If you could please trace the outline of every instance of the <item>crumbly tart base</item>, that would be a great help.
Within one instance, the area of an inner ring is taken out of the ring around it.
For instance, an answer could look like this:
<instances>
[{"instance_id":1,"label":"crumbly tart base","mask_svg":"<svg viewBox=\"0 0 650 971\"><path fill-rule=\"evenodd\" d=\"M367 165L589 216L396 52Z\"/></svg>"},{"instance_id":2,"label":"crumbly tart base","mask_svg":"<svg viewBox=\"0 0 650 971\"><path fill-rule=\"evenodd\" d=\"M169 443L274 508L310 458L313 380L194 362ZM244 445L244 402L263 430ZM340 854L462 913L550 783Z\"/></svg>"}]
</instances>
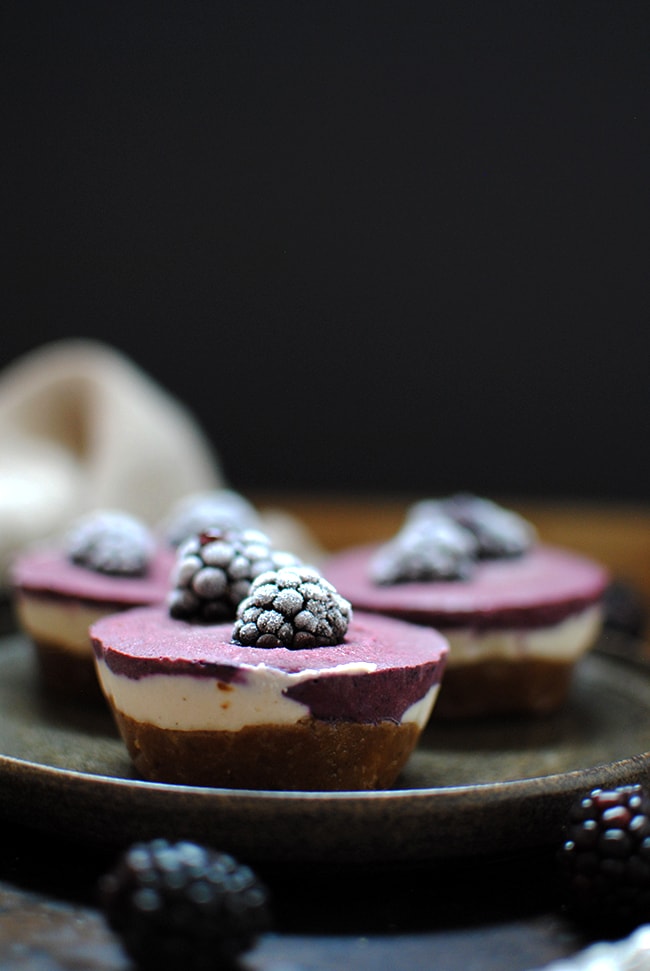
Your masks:
<instances>
[{"instance_id":1,"label":"crumbly tart base","mask_svg":"<svg viewBox=\"0 0 650 971\"><path fill-rule=\"evenodd\" d=\"M544 714L553 712L562 706L567 698L576 663L530 658L520 658L515 660L491 659L464 664L447 666L433 714L434 718L478 717L487 715L522 714Z\"/></svg>"},{"instance_id":2,"label":"crumbly tart base","mask_svg":"<svg viewBox=\"0 0 650 971\"><path fill-rule=\"evenodd\" d=\"M106 703L98 681L90 644L87 656L68 650L60 645L31 637L37 661L41 686L46 693L61 700L79 702L98 707L105 707Z\"/></svg>"},{"instance_id":3,"label":"crumbly tart base","mask_svg":"<svg viewBox=\"0 0 650 971\"><path fill-rule=\"evenodd\" d=\"M302 791L334 791L383 789L391 787L416 745L420 735L420 728L414 723L396 724L388 721L372 724L345 722L328 722L307 718L293 725L262 725L245 727L238 731L185 731L162 729L149 723L141 723L114 709L115 720L138 774L149 781L212 787Z\"/></svg>"},{"instance_id":4,"label":"crumbly tart base","mask_svg":"<svg viewBox=\"0 0 650 971\"><path fill-rule=\"evenodd\" d=\"M41 685L44 692L60 700L87 702L96 706L105 706L105 700L98 682L94 661L94 654L89 632L90 626L102 618L126 608L117 604L96 604L79 600L40 596L27 591L17 591L14 602L15 616L19 627L31 641L36 655Z\"/></svg>"}]
</instances>

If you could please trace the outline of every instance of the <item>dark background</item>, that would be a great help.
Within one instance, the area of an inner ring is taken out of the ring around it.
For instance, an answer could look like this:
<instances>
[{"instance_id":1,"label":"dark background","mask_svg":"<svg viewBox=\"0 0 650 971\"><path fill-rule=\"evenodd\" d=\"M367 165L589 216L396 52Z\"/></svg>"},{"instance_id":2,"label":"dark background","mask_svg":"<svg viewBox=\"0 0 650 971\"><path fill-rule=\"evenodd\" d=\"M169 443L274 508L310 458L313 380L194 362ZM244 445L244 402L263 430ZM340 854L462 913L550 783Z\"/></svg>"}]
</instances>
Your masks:
<instances>
[{"instance_id":1,"label":"dark background","mask_svg":"<svg viewBox=\"0 0 650 971\"><path fill-rule=\"evenodd\" d=\"M101 2L36 4L10 1L2 6L3 166L2 365L46 340L68 336L95 336L123 350L193 410L217 446L228 477L240 489L434 493L462 487L488 494L647 500L650 494L648 369L650 4L625 0L578 2L288 2Z\"/></svg>"}]
</instances>

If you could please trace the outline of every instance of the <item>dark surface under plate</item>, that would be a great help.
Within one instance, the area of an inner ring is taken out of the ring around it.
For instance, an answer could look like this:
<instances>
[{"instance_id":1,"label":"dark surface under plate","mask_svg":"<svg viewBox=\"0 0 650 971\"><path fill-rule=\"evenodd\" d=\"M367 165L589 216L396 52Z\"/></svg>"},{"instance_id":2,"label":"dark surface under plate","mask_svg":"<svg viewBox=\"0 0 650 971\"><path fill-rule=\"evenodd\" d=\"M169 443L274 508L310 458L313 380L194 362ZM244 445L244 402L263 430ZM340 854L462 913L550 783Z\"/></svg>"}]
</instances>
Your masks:
<instances>
[{"instance_id":1,"label":"dark surface under plate","mask_svg":"<svg viewBox=\"0 0 650 971\"><path fill-rule=\"evenodd\" d=\"M4 816L39 830L110 846L154 836L185 837L228 846L230 851L257 862L408 864L529 851L557 843L570 801L592 787L647 779L650 763L650 667L633 659L596 652L580 663L567 707L552 717L484 720L458 723L436 722L435 715L399 781L399 787L386 792L298 793L210 789L147 783L136 779L108 711L72 710L41 696L30 646L20 635L3 638L0 654L0 810Z\"/></svg>"}]
</instances>

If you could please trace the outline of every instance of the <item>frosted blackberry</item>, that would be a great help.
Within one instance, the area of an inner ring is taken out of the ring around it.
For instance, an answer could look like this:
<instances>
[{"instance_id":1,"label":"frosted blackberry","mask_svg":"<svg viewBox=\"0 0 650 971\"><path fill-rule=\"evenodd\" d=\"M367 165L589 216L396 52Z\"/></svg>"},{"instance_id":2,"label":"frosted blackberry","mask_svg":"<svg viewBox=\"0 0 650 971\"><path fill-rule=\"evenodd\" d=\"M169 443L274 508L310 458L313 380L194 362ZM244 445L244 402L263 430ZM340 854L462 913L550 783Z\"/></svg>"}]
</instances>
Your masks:
<instances>
[{"instance_id":1,"label":"frosted blackberry","mask_svg":"<svg viewBox=\"0 0 650 971\"><path fill-rule=\"evenodd\" d=\"M79 518L71 527L63 541L67 556L73 562L95 571L108 574L132 576L142 575L146 571L154 552L154 541L149 529L135 517L121 511L98 510Z\"/></svg>"},{"instance_id":2,"label":"frosted blackberry","mask_svg":"<svg viewBox=\"0 0 650 971\"><path fill-rule=\"evenodd\" d=\"M120 937L126 952L144 969L155 968L165 971L206 971L232 965L236 958L252 946L259 934L271 928L268 891L252 870L229 855L186 841L174 843L160 839L135 844L126 851L113 869L102 878L99 887L99 898L108 925Z\"/></svg>"},{"instance_id":3,"label":"frosted blackberry","mask_svg":"<svg viewBox=\"0 0 650 971\"><path fill-rule=\"evenodd\" d=\"M262 574L251 584L250 593L239 605L233 632L233 641L239 644L267 648L282 646L292 649L300 649L339 644L343 640L352 616L351 605L314 568L298 566L284 568Z\"/></svg>"},{"instance_id":4,"label":"frosted blackberry","mask_svg":"<svg viewBox=\"0 0 650 971\"><path fill-rule=\"evenodd\" d=\"M378 584L392 584L403 582L462 579L468 578L473 568L476 545L474 537L446 514L433 511L425 518L407 523L393 539L378 550L370 564L371 579Z\"/></svg>"},{"instance_id":5,"label":"frosted blackberry","mask_svg":"<svg viewBox=\"0 0 650 971\"><path fill-rule=\"evenodd\" d=\"M650 798L640 785L628 785L609 790L597 789L574 805L570 813L565 841L560 852L561 867L569 912L582 922L618 930L625 930L650 920Z\"/></svg>"},{"instance_id":6,"label":"frosted blackberry","mask_svg":"<svg viewBox=\"0 0 650 971\"><path fill-rule=\"evenodd\" d=\"M522 555L533 543L535 536L534 528L520 515L493 502L467 493L459 493L443 501L442 507L447 514L452 516L457 523L467 529L475 536L477 543L477 553L480 558L502 558Z\"/></svg>"},{"instance_id":7,"label":"frosted blackberry","mask_svg":"<svg viewBox=\"0 0 650 971\"><path fill-rule=\"evenodd\" d=\"M209 529L186 540L178 551L168 601L169 613L176 618L210 623L235 618L237 605L248 595L253 580L260 574L284 566L297 564L299 560L293 554L273 549L270 539L263 533L257 530L232 531L216 529Z\"/></svg>"},{"instance_id":8,"label":"frosted blackberry","mask_svg":"<svg viewBox=\"0 0 650 971\"><path fill-rule=\"evenodd\" d=\"M161 528L165 541L174 548L179 547L187 538L212 528L227 530L242 530L252 528L259 528L259 516L254 506L240 494L230 489L222 489L194 494L184 497L174 504Z\"/></svg>"}]
</instances>

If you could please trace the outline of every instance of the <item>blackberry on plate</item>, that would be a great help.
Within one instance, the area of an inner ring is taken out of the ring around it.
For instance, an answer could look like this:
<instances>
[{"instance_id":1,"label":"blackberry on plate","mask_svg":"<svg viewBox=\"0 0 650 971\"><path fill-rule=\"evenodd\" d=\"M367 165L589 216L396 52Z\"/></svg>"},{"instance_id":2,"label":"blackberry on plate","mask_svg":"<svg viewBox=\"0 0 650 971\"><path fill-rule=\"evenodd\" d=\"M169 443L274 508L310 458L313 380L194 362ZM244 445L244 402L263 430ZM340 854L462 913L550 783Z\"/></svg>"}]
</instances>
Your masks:
<instances>
[{"instance_id":1,"label":"blackberry on plate","mask_svg":"<svg viewBox=\"0 0 650 971\"><path fill-rule=\"evenodd\" d=\"M154 550L154 540L147 526L134 516L121 511L101 509L91 512L81 517L72 524L64 539L65 552L70 560L89 569L108 574L131 576L141 575L146 571Z\"/></svg>"},{"instance_id":2,"label":"blackberry on plate","mask_svg":"<svg viewBox=\"0 0 650 971\"><path fill-rule=\"evenodd\" d=\"M161 527L162 534L166 542L177 549L187 538L209 529L236 530L259 528L260 520L256 508L244 497L232 489L218 489L211 491L191 494L180 499L173 505Z\"/></svg>"},{"instance_id":3,"label":"blackberry on plate","mask_svg":"<svg viewBox=\"0 0 650 971\"><path fill-rule=\"evenodd\" d=\"M289 552L275 550L267 536L258 530L234 530L208 529L186 540L178 550L168 602L170 614L175 618L208 622L234 619L237 606L248 593L252 582L259 574L284 566L298 564L298 558Z\"/></svg>"},{"instance_id":4,"label":"blackberry on plate","mask_svg":"<svg viewBox=\"0 0 650 971\"><path fill-rule=\"evenodd\" d=\"M609 789L596 789L573 806L570 813L565 841L560 852L560 864L568 912L580 921L605 929L625 931L650 920L650 797L640 785L628 785Z\"/></svg>"},{"instance_id":5,"label":"blackberry on plate","mask_svg":"<svg viewBox=\"0 0 650 971\"><path fill-rule=\"evenodd\" d=\"M430 510L427 516L407 523L393 539L379 548L370 565L372 580L378 584L388 584L434 580L466 579L472 571L477 545L472 534L460 526L450 517L443 512Z\"/></svg>"},{"instance_id":6,"label":"blackberry on plate","mask_svg":"<svg viewBox=\"0 0 650 971\"><path fill-rule=\"evenodd\" d=\"M108 925L120 938L126 952L143 968L156 968L162 971L206 971L232 965L236 958L251 947L259 934L270 928L269 896L266 888L253 871L230 856L189 841L171 842L163 838L134 844L125 852L111 871L104 875L99 884L99 901Z\"/></svg>"},{"instance_id":7,"label":"blackberry on plate","mask_svg":"<svg viewBox=\"0 0 650 971\"><path fill-rule=\"evenodd\" d=\"M290 566L261 574L251 583L250 593L239 605L233 633L233 641L242 645L272 648L282 646L292 649L301 649L342 643L352 615L351 604L338 594L334 586L312 567L300 566Z\"/></svg>"}]
</instances>

